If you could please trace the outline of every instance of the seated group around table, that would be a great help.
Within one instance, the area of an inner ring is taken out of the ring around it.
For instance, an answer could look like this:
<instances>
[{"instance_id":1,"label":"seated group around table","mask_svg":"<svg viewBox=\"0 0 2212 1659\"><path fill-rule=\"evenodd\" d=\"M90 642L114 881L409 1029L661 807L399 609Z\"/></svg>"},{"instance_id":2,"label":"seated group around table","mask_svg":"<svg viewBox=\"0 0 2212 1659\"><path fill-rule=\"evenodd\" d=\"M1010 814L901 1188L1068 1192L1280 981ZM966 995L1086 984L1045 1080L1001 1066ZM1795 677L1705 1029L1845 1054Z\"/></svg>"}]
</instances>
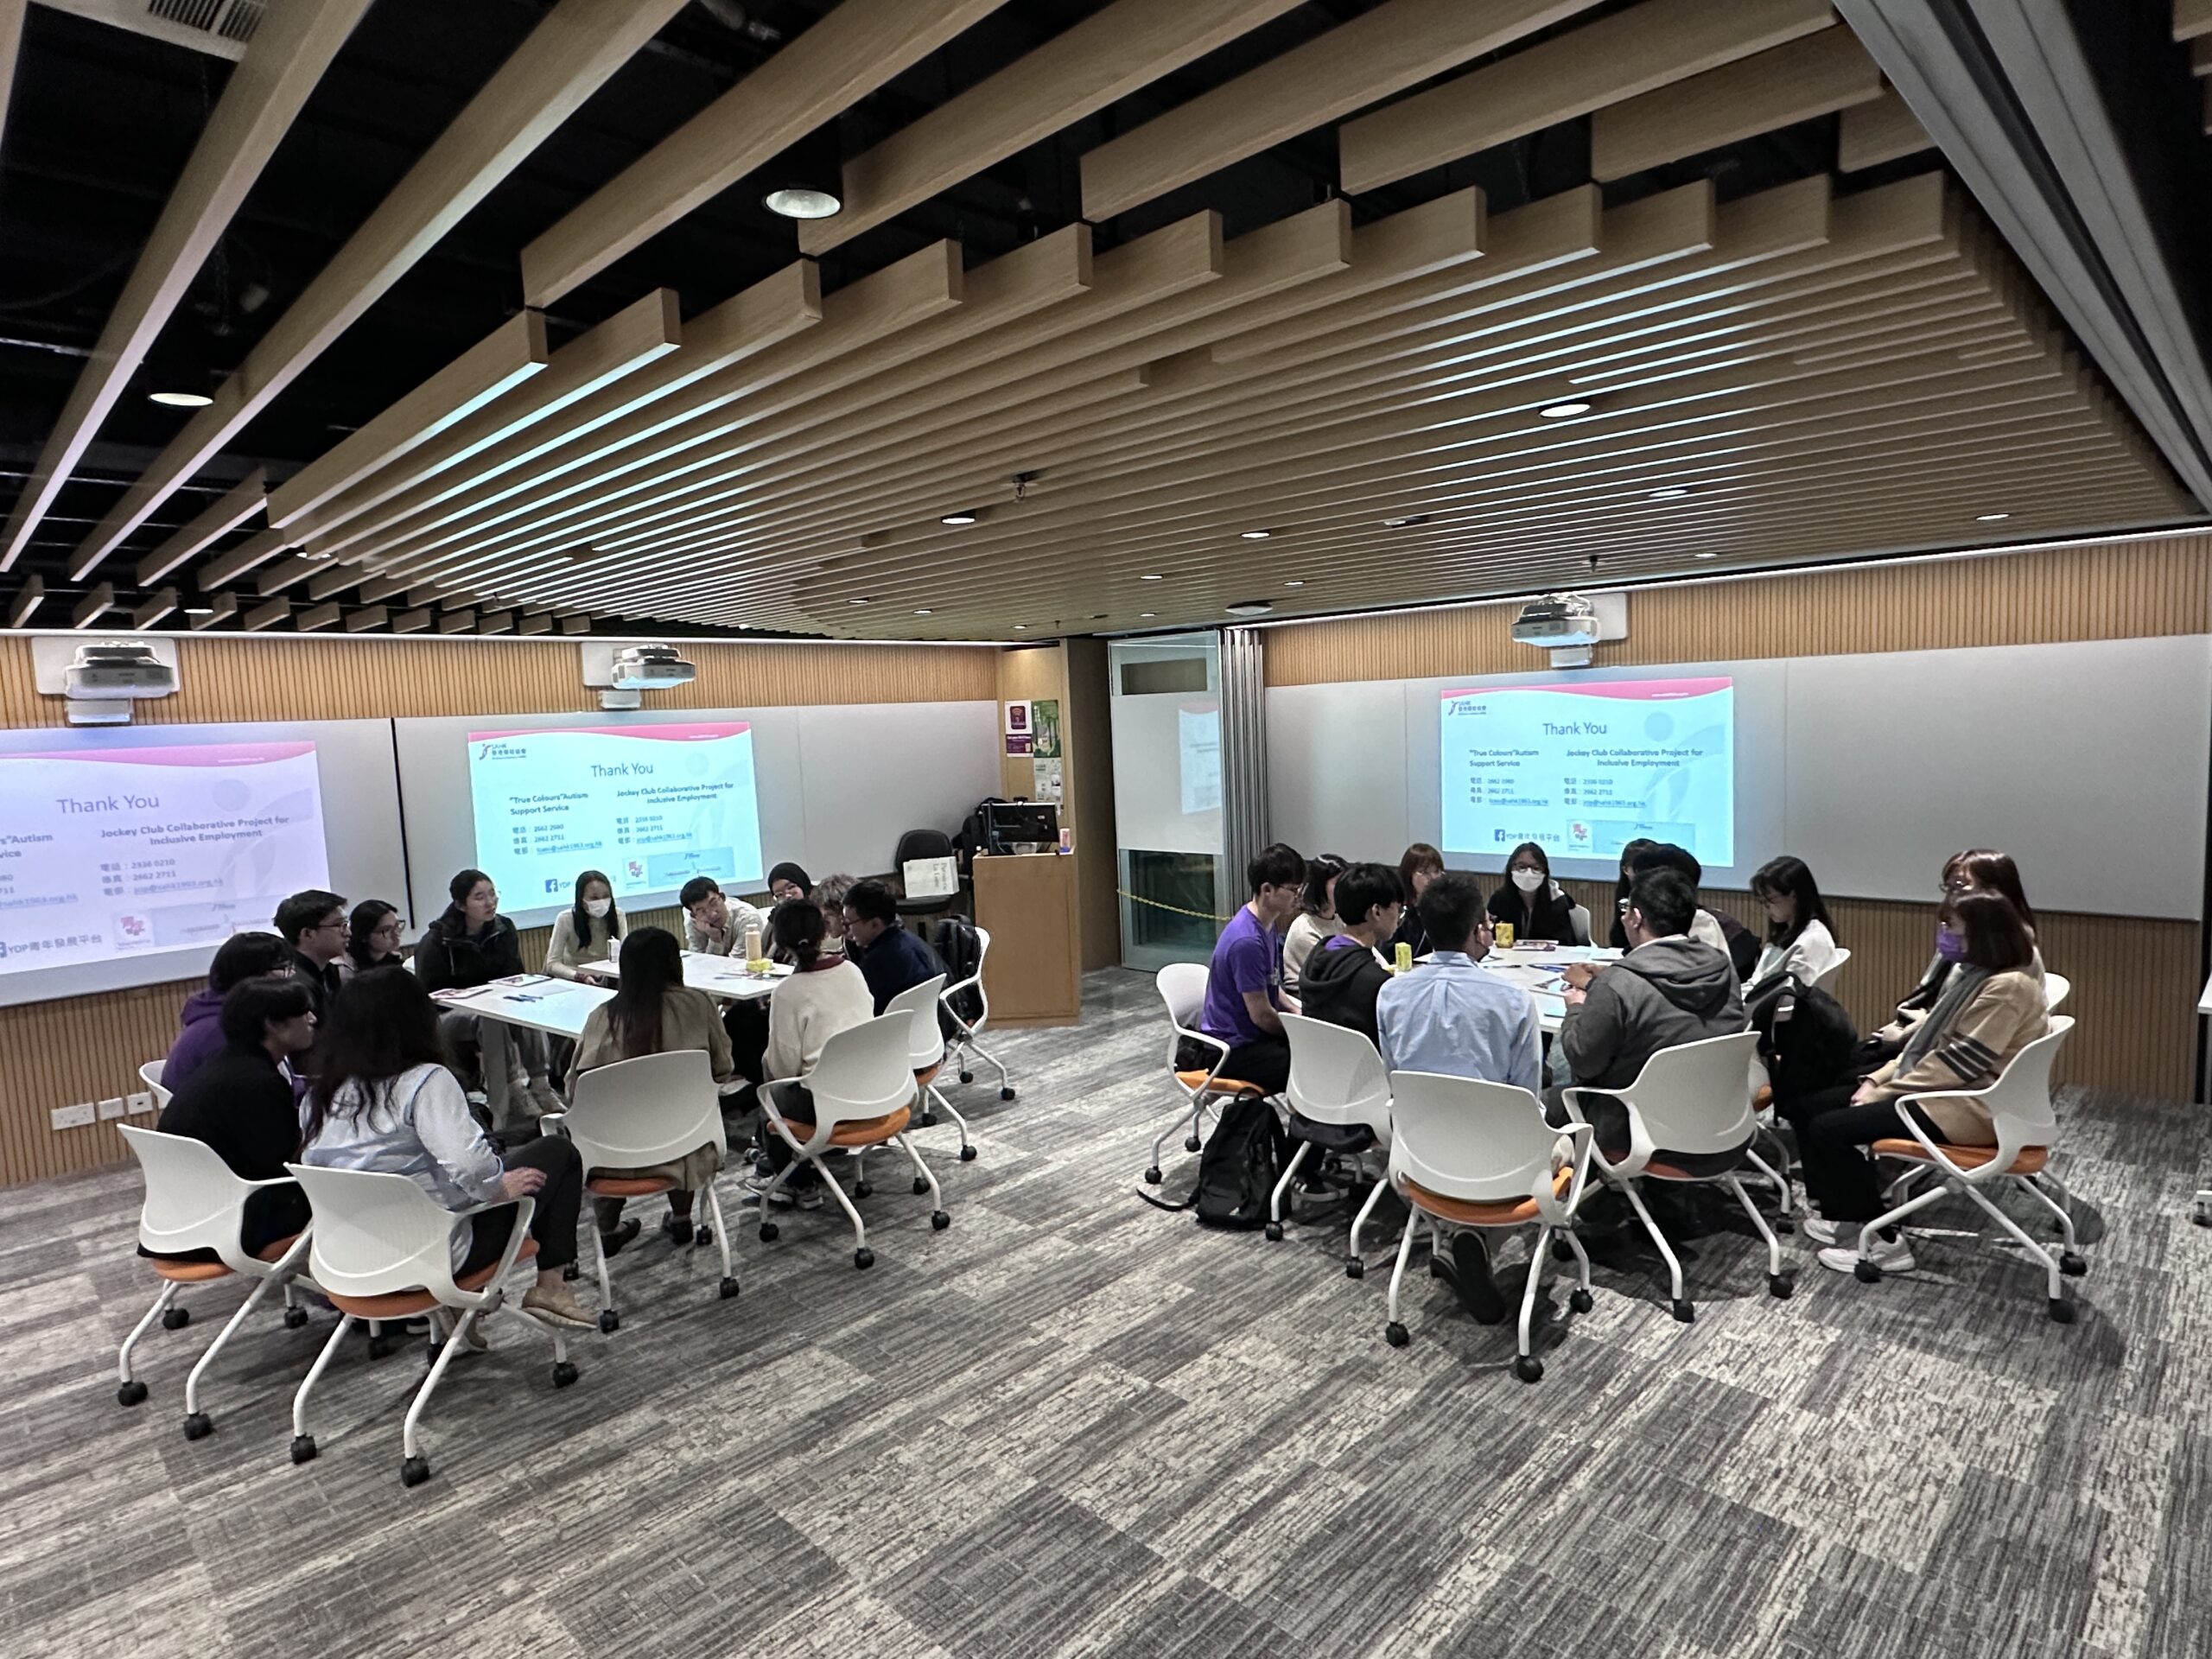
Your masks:
<instances>
[{"instance_id":1,"label":"seated group around table","mask_svg":"<svg viewBox=\"0 0 2212 1659\"><path fill-rule=\"evenodd\" d=\"M216 951L206 986L188 997L161 1080L169 1096L156 1128L207 1141L241 1178L284 1181L288 1162L405 1174L456 1217L449 1252L456 1276L496 1264L508 1243L521 1198L532 1198L535 1281L522 1305L535 1315L582 1329L597 1324L563 1273L575 1260L586 1174L673 1180L662 1232L679 1244L691 1238L693 1195L719 1165L712 1143L650 1168L586 1171L569 1139L538 1134L534 1122L595 1069L650 1054L700 1049L742 1134L763 1081L804 1077L832 1035L879 1015L897 995L944 971L929 944L899 925L896 895L887 883L839 875L813 884L798 864L772 868L766 912L700 876L681 892L684 938L660 927L627 925L603 872L585 870L551 929L543 971L562 980L589 979L595 965L619 969L611 997L591 1010L574 1043L440 1001L435 993L476 988L524 972L519 935L485 872L463 869L449 883L449 905L424 931L410 961L396 905L309 889L278 906L272 932L236 934ZM717 1005L683 981L683 950L724 956L747 950L749 942L793 969L766 997ZM251 1253L298 1233L309 1221L304 1194L289 1180L249 1200L243 1244ZM594 1197L594 1222L610 1256L642 1230L620 1198ZM757 1189L793 1154L779 1135L761 1134ZM804 1172L772 1201L818 1208L820 1186ZM803 1110L804 1090L784 1103Z\"/></svg>"},{"instance_id":2,"label":"seated group around table","mask_svg":"<svg viewBox=\"0 0 2212 1659\"><path fill-rule=\"evenodd\" d=\"M1567 1122L1561 1087L1624 1090L1662 1049L1744 1031L1787 991L1801 1007L1840 956L1835 930L1810 868L1799 858L1779 856L1758 869L1750 887L1767 921L1762 936L1700 902L1699 862L1682 848L1642 840L1622 850L1610 940L1618 957L1564 967L1555 1036L1545 1037L1535 995L1500 972L1499 929L1510 925L1515 941L1592 945L1587 916L1554 878L1541 847L1515 848L1487 901L1477 874L1447 869L1435 847L1416 842L1395 867L1268 846L1248 866L1249 899L1218 936L1196 1028L1227 1051L1186 1040L1177 1063L1279 1096L1287 1086L1291 1058L1283 1013L1296 1013L1361 1032L1389 1067L1511 1084L1541 1097L1553 1123ZM1858 1261L1859 1229L1883 1212L1872 1142L1906 1133L1901 1109L1941 1142L1988 1147L1997 1140L1987 1110L1963 1093L1986 1088L2048 1025L2035 921L2012 858L1993 849L1967 849L1945 861L1935 922L1935 954L1921 982L1834 1077L1785 1093L1777 1078L1776 1109L1796 1130L1805 1189L1819 1214L1804 1228L1827 1268L1850 1273ZM1478 1230L1460 1229L1440 1268L1478 1319L1492 1323L1506 1316ZM1607 1096L1588 1097L1597 1150L1614 1160L1629 1150L1628 1108ZM1911 1271L1913 1255L1892 1227L1870 1243L1870 1259L1887 1271ZM1694 1174L1713 1173L1693 1155L1667 1154ZM1900 1108L1902 1096L1935 1095Z\"/></svg>"}]
</instances>

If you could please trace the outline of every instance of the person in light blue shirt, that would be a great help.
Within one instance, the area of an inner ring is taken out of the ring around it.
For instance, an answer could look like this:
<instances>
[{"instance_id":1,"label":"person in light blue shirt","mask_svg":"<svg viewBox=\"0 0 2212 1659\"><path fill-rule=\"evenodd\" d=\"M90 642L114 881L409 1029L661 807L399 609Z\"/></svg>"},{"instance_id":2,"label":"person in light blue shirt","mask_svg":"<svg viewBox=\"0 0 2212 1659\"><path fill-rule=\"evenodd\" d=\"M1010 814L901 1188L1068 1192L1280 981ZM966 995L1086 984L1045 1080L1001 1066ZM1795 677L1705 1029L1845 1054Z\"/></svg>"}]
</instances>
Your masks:
<instances>
[{"instance_id":1,"label":"person in light blue shirt","mask_svg":"<svg viewBox=\"0 0 2212 1659\"><path fill-rule=\"evenodd\" d=\"M1465 874L1448 871L1432 879L1418 899L1417 910L1434 952L1428 962L1394 978L1379 991L1376 1002L1377 1046L1387 1069L1457 1076L1515 1085L1534 1093L1541 1088L1541 1037L1537 1007L1529 993L1478 965L1491 944L1483 896L1475 879ZM1498 1324L1507 1317L1506 1300L1495 1281L1481 1233L1473 1228L1454 1231L1448 1262L1439 1262L1465 1306L1480 1324Z\"/></svg>"}]
</instances>

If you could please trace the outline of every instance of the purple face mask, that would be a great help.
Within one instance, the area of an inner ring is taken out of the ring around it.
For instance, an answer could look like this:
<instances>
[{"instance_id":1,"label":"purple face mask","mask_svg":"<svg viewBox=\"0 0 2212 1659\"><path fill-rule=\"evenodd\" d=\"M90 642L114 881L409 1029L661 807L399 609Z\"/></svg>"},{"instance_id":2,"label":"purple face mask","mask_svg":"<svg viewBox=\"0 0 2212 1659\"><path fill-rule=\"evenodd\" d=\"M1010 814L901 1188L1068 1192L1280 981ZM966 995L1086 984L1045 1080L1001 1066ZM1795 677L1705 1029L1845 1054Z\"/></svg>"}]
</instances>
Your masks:
<instances>
[{"instance_id":1,"label":"purple face mask","mask_svg":"<svg viewBox=\"0 0 2212 1659\"><path fill-rule=\"evenodd\" d=\"M1967 956L1966 944L1962 933L1949 926L1939 926L1936 938L1936 949L1938 956L1947 963L1955 963L1964 961Z\"/></svg>"}]
</instances>

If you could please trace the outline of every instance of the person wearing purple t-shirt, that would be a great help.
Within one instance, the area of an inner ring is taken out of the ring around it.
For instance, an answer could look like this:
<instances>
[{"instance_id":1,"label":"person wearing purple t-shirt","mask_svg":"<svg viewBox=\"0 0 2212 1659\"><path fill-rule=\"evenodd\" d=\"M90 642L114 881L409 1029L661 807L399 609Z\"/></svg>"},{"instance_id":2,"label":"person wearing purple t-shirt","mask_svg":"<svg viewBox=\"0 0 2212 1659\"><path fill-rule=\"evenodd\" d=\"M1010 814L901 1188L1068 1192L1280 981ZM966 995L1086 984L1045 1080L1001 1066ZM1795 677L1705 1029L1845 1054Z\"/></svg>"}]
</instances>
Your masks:
<instances>
[{"instance_id":1,"label":"person wearing purple t-shirt","mask_svg":"<svg viewBox=\"0 0 2212 1659\"><path fill-rule=\"evenodd\" d=\"M1211 958L1207 991L1199 1020L1198 1030L1230 1046L1217 1073L1221 1077L1250 1083L1274 1095L1287 1087L1291 1057L1281 1014L1283 1007L1281 957L1284 934L1299 907L1306 861L1294 849L1279 842L1264 849L1247 867L1252 896L1223 931ZM1186 1043L1178 1066L1203 1070L1211 1067L1215 1052L1197 1043Z\"/></svg>"}]
</instances>

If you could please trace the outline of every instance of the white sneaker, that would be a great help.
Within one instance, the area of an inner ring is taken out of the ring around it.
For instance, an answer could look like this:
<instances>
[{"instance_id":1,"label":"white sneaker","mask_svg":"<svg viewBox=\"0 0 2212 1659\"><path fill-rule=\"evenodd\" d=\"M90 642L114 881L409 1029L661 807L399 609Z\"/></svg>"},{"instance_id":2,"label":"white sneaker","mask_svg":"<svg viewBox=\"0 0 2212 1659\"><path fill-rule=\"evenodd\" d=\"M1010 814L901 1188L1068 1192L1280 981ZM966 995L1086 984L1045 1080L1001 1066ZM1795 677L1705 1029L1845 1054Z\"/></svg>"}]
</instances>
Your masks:
<instances>
[{"instance_id":1,"label":"white sneaker","mask_svg":"<svg viewBox=\"0 0 2212 1659\"><path fill-rule=\"evenodd\" d=\"M1808 1217L1800 1221L1800 1231L1804 1237L1816 1246L1826 1247L1855 1244L1859 1224L1840 1224L1816 1217Z\"/></svg>"},{"instance_id":2,"label":"white sneaker","mask_svg":"<svg viewBox=\"0 0 2212 1659\"><path fill-rule=\"evenodd\" d=\"M1867 1258L1885 1274L1913 1272L1917 1265L1910 1248L1901 1237L1891 1242L1876 1237ZM1855 1273L1860 1257L1856 1245L1851 1248L1832 1248L1821 1249L1817 1257L1822 1266L1841 1273Z\"/></svg>"}]
</instances>

